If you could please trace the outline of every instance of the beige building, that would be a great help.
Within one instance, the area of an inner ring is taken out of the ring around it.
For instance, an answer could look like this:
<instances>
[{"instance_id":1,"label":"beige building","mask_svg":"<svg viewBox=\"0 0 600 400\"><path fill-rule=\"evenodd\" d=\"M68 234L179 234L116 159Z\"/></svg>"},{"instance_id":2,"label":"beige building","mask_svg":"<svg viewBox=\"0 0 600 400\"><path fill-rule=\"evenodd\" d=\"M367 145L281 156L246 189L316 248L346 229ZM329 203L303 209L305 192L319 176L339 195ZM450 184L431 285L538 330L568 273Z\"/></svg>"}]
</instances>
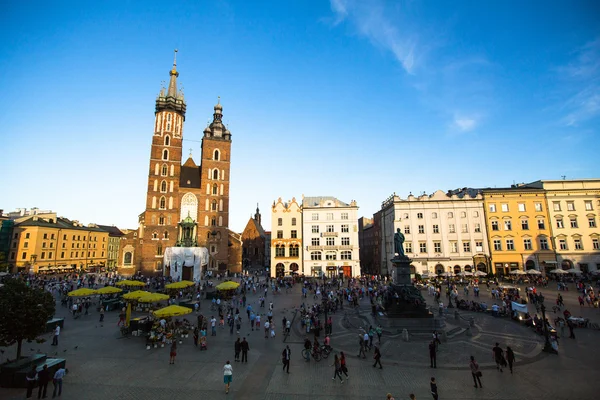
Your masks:
<instances>
[{"instance_id":1,"label":"beige building","mask_svg":"<svg viewBox=\"0 0 600 400\"><path fill-rule=\"evenodd\" d=\"M476 189L463 189L454 192L446 193L440 190L430 195L423 194L417 197L411 194L404 200L395 194L382 203L381 232L381 252L382 274L391 273L392 269L391 260L394 256L394 234L399 228L405 237L404 248L405 254L413 260L414 273L425 274L452 272L452 273L481 271L490 272L489 254L483 205L483 197Z\"/></svg>"},{"instance_id":2,"label":"beige building","mask_svg":"<svg viewBox=\"0 0 600 400\"><path fill-rule=\"evenodd\" d=\"M8 262L11 270L16 271L50 272L76 270L94 271L107 265L108 243L109 234L93 224L85 226L76 221L72 221L62 217L57 217L55 213L26 216L16 219L12 234Z\"/></svg>"},{"instance_id":3,"label":"beige building","mask_svg":"<svg viewBox=\"0 0 600 400\"><path fill-rule=\"evenodd\" d=\"M541 180L525 185L527 187L544 189L546 193L547 208L549 213L552 239L557 256L558 265L565 269L576 268L584 272L600 270L600 230L598 226L600 205L600 179L582 179L580 180Z\"/></svg>"},{"instance_id":4,"label":"beige building","mask_svg":"<svg viewBox=\"0 0 600 400\"><path fill-rule=\"evenodd\" d=\"M303 257L302 244L302 207L297 203L295 198L287 202L283 202L279 197L277 201L272 204L270 253L271 257L270 263L271 267L270 273L271 277L281 277L295 273L302 273L301 269Z\"/></svg>"},{"instance_id":5,"label":"beige building","mask_svg":"<svg viewBox=\"0 0 600 400\"><path fill-rule=\"evenodd\" d=\"M98 225L98 227L109 234L108 238L107 255L107 262L106 266L109 271L116 271L118 266L119 248L120 244L120 240L125 234L118 228L114 226Z\"/></svg>"}]
</instances>

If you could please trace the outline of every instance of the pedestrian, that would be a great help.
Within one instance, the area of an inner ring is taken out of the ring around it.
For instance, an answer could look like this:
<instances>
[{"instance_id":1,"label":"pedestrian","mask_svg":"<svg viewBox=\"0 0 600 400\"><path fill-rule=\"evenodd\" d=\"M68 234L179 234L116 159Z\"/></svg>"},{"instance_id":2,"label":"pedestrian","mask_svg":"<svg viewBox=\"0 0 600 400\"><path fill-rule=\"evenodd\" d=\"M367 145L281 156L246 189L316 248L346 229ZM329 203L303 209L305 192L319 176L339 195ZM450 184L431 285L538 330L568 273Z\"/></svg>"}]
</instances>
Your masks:
<instances>
[{"instance_id":1,"label":"pedestrian","mask_svg":"<svg viewBox=\"0 0 600 400\"><path fill-rule=\"evenodd\" d=\"M415 395L411 393L410 395L409 393L409 399L412 400L416 400L416 396Z\"/></svg>"},{"instance_id":2,"label":"pedestrian","mask_svg":"<svg viewBox=\"0 0 600 400\"><path fill-rule=\"evenodd\" d=\"M337 354L335 354L334 357L334 363L331 365L335 367L334 373L334 377L333 375L332 380L336 380L334 379L339 376L341 383L343 383L344 382L342 377L341 374L341 364Z\"/></svg>"},{"instance_id":3,"label":"pedestrian","mask_svg":"<svg viewBox=\"0 0 600 400\"><path fill-rule=\"evenodd\" d=\"M172 342L170 350L170 360L169 364L174 364L177 353L177 341L174 339Z\"/></svg>"},{"instance_id":4,"label":"pedestrian","mask_svg":"<svg viewBox=\"0 0 600 400\"><path fill-rule=\"evenodd\" d=\"M38 399L47 397L47 387L50 380L50 372L48 369L47 363L46 365L45 363L42 369L38 374L38 383L39 387L38 392Z\"/></svg>"},{"instance_id":5,"label":"pedestrian","mask_svg":"<svg viewBox=\"0 0 600 400\"><path fill-rule=\"evenodd\" d=\"M436 361L436 345L435 341L432 340L429 344L430 367L431 368L437 368Z\"/></svg>"},{"instance_id":6,"label":"pedestrian","mask_svg":"<svg viewBox=\"0 0 600 400\"><path fill-rule=\"evenodd\" d=\"M283 370L287 372L289 374L290 359L291 355L291 351L289 345L288 346L287 344L282 353Z\"/></svg>"},{"instance_id":7,"label":"pedestrian","mask_svg":"<svg viewBox=\"0 0 600 400\"><path fill-rule=\"evenodd\" d=\"M217 321L215 317L213 316L211 316L211 321L210 319L211 327L211 336L216 336L216 325Z\"/></svg>"},{"instance_id":8,"label":"pedestrian","mask_svg":"<svg viewBox=\"0 0 600 400\"><path fill-rule=\"evenodd\" d=\"M199 331L198 327L195 327L193 333L193 338L194 346L198 347L197 346L199 337Z\"/></svg>"},{"instance_id":9,"label":"pedestrian","mask_svg":"<svg viewBox=\"0 0 600 400\"><path fill-rule=\"evenodd\" d=\"M240 338L238 337L234 344L234 360L235 362L239 362L240 361L241 343Z\"/></svg>"},{"instance_id":10,"label":"pedestrian","mask_svg":"<svg viewBox=\"0 0 600 400\"><path fill-rule=\"evenodd\" d=\"M232 366L229 361L226 361L226 363L223 368L224 374L224 382L226 390L226 394L229 393L230 383L231 385L232 380L233 370Z\"/></svg>"},{"instance_id":11,"label":"pedestrian","mask_svg":"<svg viewBox=\"0 0 600 400\"><path fill-rule=\"evenodd\" d=\"M312 347L311 341L306 337L305 338L304 345L304 349L307 350L302 353L305 354L306 354L306 361L309 362L310 360L311 347ZM362 340L361 341L362 343Z\"/></svg>"},{"instance_id":12,"label":"pedestrian","mask_svg":"<svg viewBox=\"0 0 600 400\"><path fill-rule=\"evenodd\" d=\"M101 306L100 309L99 314L100 312L100 317L99 322L102 323L103 323L105 311L104 306Z\"/></svg>"},{"instance_id":13,"label":"pedestrian","mask_svg":"<svg viewBox=\"0 0 600 400\"><path fill-rule=\"evenodd\" d=\"M569 329L570 334L569 338L575 339L574 330L573 332L574 327L573 322L571 320L567 319L567 325Z\"/></svg>"},{"instance_id":14,"label":"pedestrian","mask_svg":"<svg viewBox=\"0 0 600 400\"><path fill-rule=\"evenodd\" d=\"M30 371L26 374L27 388L27 393L26 398L30 398L32 397L32 393L38 378L37 368L36 365L32 365L32 367Z\"/></svg>"},{"instance_id":15,"label":"pedestrian","mask_svg":"<svg viewBox=\"0 0 600 400\"><path fill-rule=\"evenodd\" d=\"M388 393L386 397L386 400L395 400L392 395L391 393Z\"/></svg>"},{"instance_id":16,"label":"pedestrian","mask_svg":"<svg viewBox=\"0 0 600 400\"><path fill-rule=\"evenodd\" d=\"M361 335L358 336L360 336L359 341L359 354L360 355L356 356L360 358L361 354L362 354L363 359L366 358L365 345L365 343Z\"/></svg>"},{"instance_id":17,"label":"pedestrian","mask_svg":"<svg viewBox=\"0 0 600 400\"><path fill-rule=\"evenodd\" d=\"M513 364L515 360L515 356L513 351L510 346L507 346L506 353L506 358L511 374L513 373Z\"/></svg>"},{"instance_id":18,"label":"pedestrian","mask_svg":"<svg viewBox=\"0 0 600 400\"><path fill-rule=\"evenodd\" d=\"M499 343L496 343L495 347L493 347L493 358L495 361L497 368L500 372L504 372L503 371L502 367L504 363L504 357L503 355L504 351L499 347Z\"/></svg>"},{"instance_id":19,"label":"pedestrian","mask_svg":"<svg viewBox=\"0 0 600 400\"><path fill-rule=\"evenodd\" d=\"M60 326L58 324L55 326L53 340L51 345L53 346L57 346L58 344L58 338L60 334L60 330L61 330Z\"/></svg>"},{"instance_id":20,"label":"pedestrian","mask_svg":"<svg viewBox=\"0 0 600 400\"><path fill-rule=\"evenodd\" d=\"M474 357L470 355L470 368L471 370L474 383L474 387L477 388L477 383L479 383L479 387L482 388L481 379L480 379L482 375L481 371L479 370L479 366Z\"/></svg>"},{"instance_id":21,"label":"pedestrian","mask_svg":"<svg viewBox=\"0 0 600 400\"><path fill-rule=\"evenodd\" d=\"M378 337L378 344L381 345L381 342L382 330L383 332L382 327L383 326L379 325L375 328L376 333Z\"/></svg>"},{"instance_id":22,"label":"pedestrian","mask_svg":"<svg viewBox=\"0 0 600 400\"><path fill-rule=\"evenodd\" d=\"M343 351L341 352L340 353L340 359L341 371L346 377L347 380L349 377L347 372L348 372L345 355Z\"/></svg>"},{"instance_id":23,"label":"pedestrian","mask_svg":"<svg viewBox=\"0 0 600 400\"><path fill-rule=\"evenodd\" d=\"M431 393L433 397L433 400L438 400L438 391L436 382L435 377L431 377L430 383Z\"/></svg>"},{"instance_id":24,"label":"pedestrian","mask_svg":"<svg viewBox=\"0 0 600 400\"><path fill-rule=\"evenodd\" d=\"M380 360L381 358L381 356L380 351L378 346L375 346L374 356L375 362L373 366L374 367L376 367L378 363L380 368L381 369L382 369L382 365Z\"/></svg>"},{"instance_id":25,"label":"pedestrian","mask_svg":"<svg viewBox=\"0 0 600 400\"><path fill-rule=\"evenodd\" d=\"M55 373L53 379L53 398L57 396L57 388L58 390L58 396L61 396L62 392L62 387L63 379L66 373L66 371L64 367L59 367L59 368Z\"/></svg>"},{"instance_id":26,"label":"pedestrian","mask_svg":"<svg viewBox=\"0 0 600 400\"><path fill-rule=\"evenodd\" d=\"M242 355L241 362L245 362L247 363L248 361L247 356L248 358L249 344L248 342L247 342L245 337L244 337L241 343L241 349Z\"/></svg>"},{"instance_id":27,"label":"pedestrian","mask_svg":"<svg viewBox=\"0 0 600 400\"><path fill-rule=\"evenodd\" d=\"M268 338L270 323L268 320L266 322L265 320L264 326L265 338Z\"/></svg>"}]
</instances>

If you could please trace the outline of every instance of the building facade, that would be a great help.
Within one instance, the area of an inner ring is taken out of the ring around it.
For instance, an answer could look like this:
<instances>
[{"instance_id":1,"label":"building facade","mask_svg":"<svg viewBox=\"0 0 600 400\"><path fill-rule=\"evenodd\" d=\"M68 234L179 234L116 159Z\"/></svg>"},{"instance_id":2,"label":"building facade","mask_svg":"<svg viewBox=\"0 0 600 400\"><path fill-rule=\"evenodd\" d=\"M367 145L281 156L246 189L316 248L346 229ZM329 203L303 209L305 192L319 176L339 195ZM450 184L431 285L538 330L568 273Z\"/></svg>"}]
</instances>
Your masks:
<instances>
[{"instance_id":1,"label":"building facade","mask_svg":"<svg viewBox=\"0 0 600 400\"><path fill-rule=\"evenodd\" d=\"M247 270L251 269L256 270L264 270L265 264L266 234L261 224L262 220L258 205L257 204L256 212L253 217L250 218L241 236L242 242L242 259L243 269Z\"/></svg>"},{"instance_id":2,"label":"building facade","mask_svg":"<svg viewBox=\"0 0 600 400\"><path fill-rule=\"evenodd\" d=\"M381 256L382 274L388 274L392 269L391 260L394 256L394 233L399 229L405 238L404 247L405 254L413 260L414 273L425 274L440 274L446 272L458 273L464 271L471 272L476 270L489 271L489 250L486 238L486 229L482 195L475 190L460 189L462 190L446 193L439 190L431 195L424 195L416 197L411 194L405 200L394 194L382 203L381 216Z\"/></svg>"},{"instance_id":3,"label":"building facade","mask_svg":"<svg viewBox=\"0 0 600 400\"><path fill-rule=\"evenodd\" d=\"M107 265L108 243L108 232L103 231L95 224L84 225L53 214L25 216L16 220L13 228L8 260L10 270L28 272L56 272L80 270L92 272L102 269Z\"/></svg>"},{"instance_id":4,"label":"building facade","mask_svg":"<svg viewBox=\"0 0 600 400\"><path fill-rule=\"evenodd\" d=\"M303 256L302 245L303 247L303 222L302 209L295 199L284 203L280 197L277 201L272 204L271 227L271 239L270 244L271 248L270 273L271 277L281 277L294 274L303 274L302 266Z\"/></svg>"},{"instance_id":5,"label":"building facade","mask_svg":"<svg viewBox=\"0 0 600 400\"><path fill-rule=\"evenodd\" d=\"M116 271L118 266L120 240L124 233L118 228L114 226L98 225L100 229L108 233L107 258L107 262L106 266L109 271Z\"/></svg>"},{"instance_id":6,"label":"building facade","mask_svg":"<svg viewBox=\"0 0 600 400\"><path fill-rule=\"evenodd\" d=\"M182 91L177 88L178 73L175 60L171 70L168 88L162 88L156 100L154 128L151 147L147 186L146 207L140 218L140 226L138 234L140 247L136 258L139 262L139 269L145 274L159 273L170 266L162 266L164 250L168 247L206 247L209 251L209 270L218 271L240 269L241 261L234 260L233 266L230 262L229 251L232 244L229 228L229 195L231 148L231 134L223 123L222 107L220 103L214 106L213 121L204 129L200 155L200 165L196 164L191 154L182 165L182 145L187 107Z\"/></svg>"},{"instance_id":7,"label":"building facade","mask_svg":"<svg viewBox=\"0 0 600 400\"><path fill-rule=\"evenodd\" d=\"M546 268L552 269L556 267L556 257L553 243L545 191L541 189L520 185L508 188L482 189L485 211L485 219L491 255L492 272L501 275L506 275L515 269L524 270L533 269L542 270Z\"/></svg>"},{"instance_id":8,"label":"building facade","mask_svg":"<svg viewBox=\"0 0 600 400\"><path fill-rule=\"evenodd\" d=\"M600 270L600 231L598 224L600 205L600 179L585 179L583 180L542 180L531 183L524 186L545 190L546 200L545 206L549 214L549 225L551 229L551 241L557 254L557 260L558 266L567 269L575 268L585 272ZM546 264L546 268L552 269L554 265Z\"/></svg>"},{"instance_id":9,"label":"building facade","mask_svg":"<svg viewBox=\"0 0 600 400\"><path fill-rule=\"evenodd\" d=\"M375 257L375 253L377 246L375 239L375 232L373 220L362 216L358 221L359 253L361 264L361 274L375 275L379 263Z\"/></svg>"},{"instance_id":10,"label":"building facade","mask_svg":"<svg viewBox=\"0 0 600 400\"><path fill-rule=\"evenodd\" d=\"M358 227L358 206L354 200L348 204L333 197L303 197L302 205L303 255L303 264L302 273L307 276L320 276L324 274L329 277L342 275L346 277L360 276L360 265Z\"/></svg>"}]
</instances>

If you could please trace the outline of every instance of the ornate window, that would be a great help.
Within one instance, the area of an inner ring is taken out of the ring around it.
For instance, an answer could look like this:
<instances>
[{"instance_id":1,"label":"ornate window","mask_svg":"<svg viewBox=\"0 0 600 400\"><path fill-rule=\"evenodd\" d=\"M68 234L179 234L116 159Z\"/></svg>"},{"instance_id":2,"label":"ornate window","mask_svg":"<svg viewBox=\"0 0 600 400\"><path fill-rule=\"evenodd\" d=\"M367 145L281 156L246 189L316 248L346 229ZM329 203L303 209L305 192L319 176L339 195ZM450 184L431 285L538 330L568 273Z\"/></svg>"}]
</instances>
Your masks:
<instances>
[{"instance_id":1,"label":"ornate window","mask_svg":"<svg viewBox=\"0 0 600 400\"><path fill-rule=\"evenodd\" d=\"M211 226L216 226L216 219L217 218L213 217L211 219Z\"/></svg>"},{"instance_id":2,"label":"ornate window","mask_svg":"<svg viewBox=\"0 0 600 400\"><path fill-rule=\"evenodd\" d=\"M217 184L213 184L212 190L212 194L214 195L218 195L218 186Z\"/></svg>"},{"instance_id":3,"label":"ornate window","mask_svg":"<svg viewBox=\"0 0 600 400\"><path fill-rule=\"evenodd\" d=\"M217 201L215 200L213 200L211 204L211 211L217 211Z\"/></svg>"},{"instance_id":4,"label":"ornate window","mask_svg":"<svg viewBox=\"0 0 600 400\"><path fill-rule=\"evenodd\" d=\"M157 232L153 232L152 234L152 238L154 239L158 239L158 234Z\"/></svg>"},{"instance_id":5,"label":"ornate window","mask_svg":"<svg viewBox=\"0 0 600 400\"><path fill-rule=\"evenodd\" d=\"M214 169L216 170L213 170L213 178L214 180L218 180L219 178L219 173L218 169Z\"/></svg>"},{"instance_id":6,"label":"ornate window","mask_svg":"<svg viewBox=\"0 0 600 400\"><path fill-rule=\"evenodd\" d=\"M168 172L168 168L167 164L163 164L162 166L161 175L163 176L167 176Z\"/></svg>"},{"instance_id":7,"label":"ornate window","mask_svg":"<svg viewBox=\"0 0 600 400\"><path fill-rule=\"evenodd\" d=\"M168 239L169 238L169 234L168 231L164 231L163 236L164 239Z\"/></svg>"},{"instance_id":8,"label":"ornate window","mask_svg":"<svg viewBox=\"0 0 600 400\"><path fill-rule=\"evenodd\" d=\"M322 258L322 253L319 251L314 251L312 252L311 253L311 260L315 261L316 260L321 260Z\"/></svg>"},{"instance_id":9,"label":"ornate window","mask_svg":"<svg viewBox=\"0 0 600 400\"><path fill-rule=\"evenodd\" d=\"M160 198L159 205L159 209L166 209L166 200L165 196L163 196Z\"/></svg>"},{"instance_id":10,"label":"ornate window","mask_svg":"<svg viewBox=\"0 0 600 400\"><path fill-rule=\"evenodd\" d=\"M131 265L132 263L132 253L130 252L125 252L124 257L124 264L127 265Z\"/></svg>"},{"instance_id":11,"label":"ornate window","mask_svg":"<svg viewBox=\"0 0 600 400\"><path fill-rule=\"evenodd\" d=\"M163 152L162 159L166 161L170 160L169 159L169 153L167 149L164 149Z\"/></svg>"},{"instance_id":12,"label":"ornate window","mask_svg":"<svg viewBox=\"0 0 600 400\"><path fill-rule=\"evenodd\" d=\"M164 140L164 144L165 146L169 146L170 144L170 137L167 135L166 135Z\"/></svg>"},{"instance_id":13,"label":"ornate window","mask_svg":"<svg viewBox=\"0 0 600 400\"><path fill-rule=\"evenodd\" d=\"M182 197L181 204L181 208L180 215L179 219L182 220L189 216L194 220L196 220L198 213L198 200L196 196L192 193L187 193Z\"/></svg>"},{"instance_id":14,"label":"ornate window","mask_svg":"<svg viewBox=\"0 0 600 400\"><path fill-rule=\"evenodd\" d=\"M352 258L352 252L350 251L342 251L340 254L341 261L342 260L351 260Z\"/></svg>"},{"instance_id":15,"label":"ornate window","mask_svg":"<svg viewBox=\"0 0 600 400\"><path fill-rule=\"evenodd\" d=\"M218 161L220 156L220 154L219 150L215 150L214 153L213 159Z\"/></svg>"},{"instance_id":16,"label":"ornate window","mask_svg":"<svg viewBox=\"0 0 600 400\"><path fill-rule=\"evenodd\" d=\"M161 187L160 190L162 193L166 193L167 191L167 183L166 181L162 181L161 183Z\"/></svg>"}]
</instances>

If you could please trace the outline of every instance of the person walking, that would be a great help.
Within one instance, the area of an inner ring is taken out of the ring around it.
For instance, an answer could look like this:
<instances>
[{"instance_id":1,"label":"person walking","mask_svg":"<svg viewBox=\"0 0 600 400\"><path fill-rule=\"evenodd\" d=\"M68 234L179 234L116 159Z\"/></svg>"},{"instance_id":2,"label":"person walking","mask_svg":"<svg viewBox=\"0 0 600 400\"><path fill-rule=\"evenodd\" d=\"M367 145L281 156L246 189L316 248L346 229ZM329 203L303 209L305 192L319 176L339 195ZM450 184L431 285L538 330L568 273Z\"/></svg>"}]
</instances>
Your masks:
<instances>
[{"instance_id":1,"label":"person walking","mask_svg":"<svg viewBox=\"0 0 600 400\"><path fill-rule=\"evenodd\" d=\"M27 391L26 398L30 398L32 397L32 393L38 378L37 368L36 365L32 365L32 367L30 371L26 374L27 387Z\"/></svg>"},{"instance_id":2,"label":"person walking","mask_svg":"<svg viewBox=\"0 0 600 400\"><path fill-rule=\"evenodd\" d=\"M287 344L282 353L283 370L287 372L289 374L290 359L291 355L291 351L289 345L288 346Z\"/></svg>"},{"instance_id":3,"label":"person walking","mask_svg":"<svg viewBox=\"0 0 600 400\"><path fill-rule=\"evenodd\" d=\"M100 306L100 323L104 322L104 306Z\"/></svg>"},{"instance_id":4,"label":"person walking","mask_svg":"<svg viewBox=\"0 0 600 400\"><path fill-rule=\"evenodd\" d=\"M308 351L304 351L303 354L306 354L306 361L308 362L310 361L311 349L312 345L310 340L306 337L305 338L304 345L304 349Z\"/></svg>"},{"instance_id":5,"label":"person walking","mask_svg":"<svg viewBox=\"0 0 600 400\"><path fill-rule=\"evenodd\" d=\"M53 346L57 346L58 344L58 338L60 334L60 330L61 330L60 326L57 324L55 327L54 331L53 340L51 345Z\"/></svg>"},{"instance_id":6,"label":"person walking","mask_svg":"<svg viewBox=\"0 0 600 400\"><path fill-rule=\"evenodd\" d=\"M45 363L42 369L38 374L38 383L39 387L38 392L38 399L45 398L47 397L47 387L50 380L50 372L48 369L47 363L46 365Z\"/></svg>"},{"instance_id":7,"label":"person walking","mask_svg":"<svg viewBox=\"0 0 600 400\"><path fill-rule=\"evenodd\" d=\"M216 324L217 322L214 316L211 316L211 321L210 319L211 327L211 336L216 336Z\"/></svg>"},{"instance_id":8,"label":"person walking","mask_svg":"<svg viewBox=\"0 0 600 400\"><path fill-rule=\"evenodd\" d=\"M495 361L497 368L500 372L503 372L502 365L503 367L504 361L504 352L501 347L500 349L499 343L496 343L495 347L493 347L493 357Z\"/></svg>"},{"instance_id":9,"label":"person walking","mask_svg":"<svg viewBox=\"0 0 600 400\"><path fill-rule=\"evenodd\" d=\"M436 343L433 339L429 344L430 367L431 368L437 368L436 361Z\"/></svg>"},{"instance_id":10,"label":"person walking","mask_svg":"<svg viewBox=\"0 0 600 400\"><path fill-rule=\"evenodd\" d=\"M357 357L361 358L360 357L362 353L363 360L365 357L366 359L365 343L363 339L362 335L359 335L359 354Z\"/></svg>"},{"instance_id":11,"label":"person walking","mask_svg":"<svg viewBox=\"0 0 600 400\"><path fill-rule=\"evenodd\" d=\"M513 351L510 346L507 346L506 353L506 358L511 374L513 373L513 364L515 361L515 356Z\"/></svg>"},{"instance_id":12,"label":"person walking","mask_svg":"<svg viewBox=\"0 0 600 400\"><path fill-rule=\"evenodd\" d=\"M173 340L171 345L170 352L170 360L169 364L174 364L177 353L177 341L175 340Z\"/></svg>"},{"instance_id":13,"label":"person walking","mask_svg":"<svg viewBox=\"0 0 600 400\"><path fill-rule=\"evenodd\" d=\"M433 400L438 400L438 393L437 384L435 378L436 377L431 377L430 384L431 393L433 397Z\"/></svg>"},{"instance_id":14,"label":"person walking","mask_svg":"<svg viewBox=\"0 0 600 400\"><path fill-rule=\"evenodd\" d=\"M345 355L343 351L341 352L340 353L340 359L341 373L343 373L346 377L347 380L349 377L347 372L348 372Z\"/></svg>"},{"instance_id":15,"label":"person walking","mask_svg":"<svg viewBox=\"0 0 600 400\"><path fill-rule=\"evenodd\" d=\"M376 367L378 363L380 368L381 369L382 369L382 365L380 360L381 358L381 354L378 346L375 346L374 355L375 362L373 366L374 367Z\"/></svg>"},{"instance_id":16,"label":"person walking","mask_svg":"<svg viewBox=\"0 0 600 400\"><path fill-rule=\"evenodd\" d=\"M569 338L575 339L574 330L573 332L574 327L573 322L571 320L567 319L567 325L569 329L570 334Z\"/></svg>"},{"instance_id":17,"label":"person walking","mask_svg":"<svg viewBox=\"0 0 600 400\"><path fill-rule=\"evenodd\" d=\"M336 380L334 379L339 376L341 383L343 383L344 382L342 377L341 374L341 364L337 354L335 354L334 357L334 363L331 365L335 367L334 373L334 377L333 375L332 380Z\"/></svg>"},{"instance_id":18,"label":"person walking","mask_svg":"<svg viewBox=\"0 0 600 400\"><path fill-rule=\"evenodd\" d=\"M242 355L241 362L248 362L247 356L248 356L249 347L249 343L247 342L245 337L244 337L241 343L241 349Z\"/></svg>"},{"instance_id":19,"label":"person walking","mask_svg":"<svg viewBox=\"0 0 600 400\"><path fill-rule=\"evenodd\" d=\"M481 371L479 370L479 366L474 357L470 355L470 367L474 383L474 387L477 388L477 384L479 383L479 387L482 388L481 379L480 379L482 375Z\"/></svg>"},{"instance_id":20,"label":"person walking","mask_svg":"<svg viewBox=\"0 0 600 400\"><path fill-rule=\"evenodd\" d=\"M270 323L267 319L267 322L266 320L264 324L264 328L265 336L264 337L268 339Z\"/></svg>"},{"instance_id":21,"label":"person walking","mask_svg":"<svg viewBox=\"0 0 600 400\"><path fill-rule=\"evenodd\" d=\"M62 392L62 387L63 379L66 373L66 369L62 367L58 367L60 368L55 372L53 379L53 398L57 396L57 388L58 390L58 396L61 396Z\"/></svg>"},{"instance_id":22,"label":"person walking","mask_svg":"<svg viewBox=\"0 0 600 400\"><path fill-rule=\"evenodd\" d=\"M226 394L229 393L230 385L232 381L233 370L232 366L229 361L226 361L226 362L223 368L224 376L224 382L226 391L225 392Z\"/></svg>"},{"instance_id":23,"label":"person walking","mask_svg":"<svg viewBox=\"0 0 600 400\"><path fill-rule=\"evenodd\" d=\"M235 362L239 362L240 361L241 343L240 338L238 337L234 344L234 360Z\"/></svg>"}]
</instances>

